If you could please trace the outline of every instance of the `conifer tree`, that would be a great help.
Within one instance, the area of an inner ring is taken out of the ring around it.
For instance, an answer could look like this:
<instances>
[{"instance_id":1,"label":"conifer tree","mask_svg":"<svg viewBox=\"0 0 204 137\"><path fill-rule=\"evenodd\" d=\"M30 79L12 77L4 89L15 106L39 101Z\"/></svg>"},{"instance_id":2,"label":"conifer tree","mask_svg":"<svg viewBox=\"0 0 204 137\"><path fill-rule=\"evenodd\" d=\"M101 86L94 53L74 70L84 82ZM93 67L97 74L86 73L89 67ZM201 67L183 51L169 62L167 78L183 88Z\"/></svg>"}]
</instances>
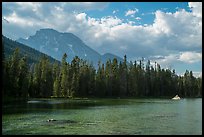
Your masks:
<instances>
[{"instance_id":1,"label":"conifer tree","mask_svg":"<svg viewBox=\"0 0 204 137\"><path fill-rule=\"evenodd\" d=\"M68 64L66 60L67 56L66 52L63 56L62 60L61 71L61 96L64 97L68 97L69 89L68 88L68 83L69 85L68 81L69 83L68 78L68 70L67 72L68 68Z\"/></svg>"}]
</instances>

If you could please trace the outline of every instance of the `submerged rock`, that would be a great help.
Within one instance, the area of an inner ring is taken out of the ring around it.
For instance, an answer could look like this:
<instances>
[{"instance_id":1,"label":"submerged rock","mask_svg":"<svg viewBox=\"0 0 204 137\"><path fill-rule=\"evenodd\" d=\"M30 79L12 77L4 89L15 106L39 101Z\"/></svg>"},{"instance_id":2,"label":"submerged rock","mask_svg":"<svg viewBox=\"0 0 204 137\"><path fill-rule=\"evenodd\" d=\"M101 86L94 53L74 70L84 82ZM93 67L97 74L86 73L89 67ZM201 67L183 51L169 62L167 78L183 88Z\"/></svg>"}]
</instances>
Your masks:
<instances>
[{"instance_id":1,"label":"submerged rock","mask_svg":"<svg viewBox=\"0 0 204 137\"><path fill-rule=\"evenodd\" d=\"M48 122L57 121L53 119L48 119L47 122Z\"/></svg>"},{"instance_id":2,"label":"submerged rock","mask_svg":"<svg viewBox=\"0 0 204 137\"><path fill-rule=\"evenodd\" d=\"M71 120L63 120L60 122L67 123L77 123L77 121Z\"/></svg>"},{"instance_id":3,"label":"submerged rock","mask_svg":"<svg viewBox=\"0 0 204 137\"><path fill-rule=\"evenodd\" d=\"M52 119L48 119L47 122L54 122L54 120L56 124L64 124L69 123L67 124L72 123L77 123L77 121L71 120L58 120Z\"/></svg>"}]
</instances>

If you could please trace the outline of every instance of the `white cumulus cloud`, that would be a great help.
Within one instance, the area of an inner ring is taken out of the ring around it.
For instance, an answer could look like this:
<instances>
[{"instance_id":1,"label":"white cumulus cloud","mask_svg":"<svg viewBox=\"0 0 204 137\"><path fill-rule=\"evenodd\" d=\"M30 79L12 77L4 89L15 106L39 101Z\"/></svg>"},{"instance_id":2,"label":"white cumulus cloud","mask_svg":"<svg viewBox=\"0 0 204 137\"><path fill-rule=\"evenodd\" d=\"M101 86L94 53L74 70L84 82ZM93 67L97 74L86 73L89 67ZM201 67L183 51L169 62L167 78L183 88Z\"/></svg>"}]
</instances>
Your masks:
<instances>
[{"instance_id":1,"label":"white cumulus cloud","mask_svg":"<svg viewBox=\"0 0 204 137\"><path fill-rule=\"evenodd\" d=\"M134 18L137 20L141 20L141 18L139 17Z\"/></svg>"},{"instance_id":2,"label":"white cumulus cloud","mask_svg":"<svg viewBox=\"0 0 204 137\"><path fill-rule=\"evenodd\" d=\"M125 16L129 16L134 17L134 14L138 12L139 12L139 11L136 7L135 10L130 10L126 11Z\"/></svg>"},{"instance_id":3,"label":"white cumulus cloud","mask_svg":"<svg viewBox=\"0 0 204 137\"><path fill-rule=\"evenodd\" d=\"M192 9L193 15L197 16L198 17L202 17L202 2L189 2L188 4L191 9Z\"/></svg>"},{"instance_id":4,"label":"white cumulus cloud","mask_svg":"<svg viewBox=\"0 0 204 137\"><path fill-rule=\"evenodd\" d=\"M179 58L180 61L183 61L187 63L192 63L197 62L202 60L202 54L201 53L191 52L185 52L181 54Z\"/></svg>"},{"instance_id":5,"label":"white cumulus cloud","mask_svg":"<svg viewBox=\"0 0 204 137\"><path fill-rule=\"evenodd\" d=\"M111 13L116 14L114 13L119 12L119 10L113 10L113 12Z\"/></svg>"}]
</instances>

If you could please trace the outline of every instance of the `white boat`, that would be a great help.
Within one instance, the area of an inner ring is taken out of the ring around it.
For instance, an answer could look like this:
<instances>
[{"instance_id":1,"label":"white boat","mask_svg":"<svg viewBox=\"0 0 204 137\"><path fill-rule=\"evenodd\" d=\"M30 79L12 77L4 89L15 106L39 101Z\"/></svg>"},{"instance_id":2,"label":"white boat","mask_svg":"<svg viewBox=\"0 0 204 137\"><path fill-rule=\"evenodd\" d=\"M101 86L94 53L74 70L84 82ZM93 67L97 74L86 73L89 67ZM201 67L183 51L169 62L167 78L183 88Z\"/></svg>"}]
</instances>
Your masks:
<instances>
[{"instance_id":1,"label":"white boat","mask_svg":"<svg viewBox=\"0 0 204 137\"><path fill-rule=\"evenodd\" d=\"M171 99L175 100L179 100L180 98L177 94L176 96Z\"/></svg>"}]
</instances>

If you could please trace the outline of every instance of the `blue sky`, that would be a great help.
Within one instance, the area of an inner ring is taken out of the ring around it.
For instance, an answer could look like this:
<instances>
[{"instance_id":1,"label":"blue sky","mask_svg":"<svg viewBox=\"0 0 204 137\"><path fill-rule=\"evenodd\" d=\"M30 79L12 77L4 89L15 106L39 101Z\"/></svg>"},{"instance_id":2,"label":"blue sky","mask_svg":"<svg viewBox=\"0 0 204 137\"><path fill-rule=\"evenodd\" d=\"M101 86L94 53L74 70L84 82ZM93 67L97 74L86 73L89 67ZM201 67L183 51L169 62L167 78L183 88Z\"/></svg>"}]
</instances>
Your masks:
<instances>
[{"instance_id":1,"label":"blue sky","mask_svg":"<svg viewBox=\"0 0 204 137\"><path fill-rule=\"evenodd\" d=\"M35 34L36 31L42 28L52 28L62 32L71 32L80 38L89 46L97 51L101 54L108 53L112 53L122 57L126 54L128 59L133 61L141 59L142 56L147 60L149 59L153 62L157 62L164 68L168 68L175 69L177 73L183 75L186 69L193 71L195 76L202 76L202 3L198 2L85 2L66 2L68 3L60 2L61 3L53 2L54 3L46 2L41 3L33 2L10 2L8 3L2 2L2 34L15 40L21 37L26 38Z\"/></svg>"},{"instance_id":2,"label":"blue sky","mask_svg":"<svg viewBox=\"0 0 204 137\"><path fill-rule=\"evenodd\" d=\"M135 8L139 10L135 15L137 17L143 18L140 21L141 24L152 24L155 16L152 13L158 10L160 10L166 12L174 12L178 10L179 9L185 9L186 11L190 11L190 9L188 6L188 2L110 2L107 7L102 11L96 9L93 13L93 11L88 11L87 13L90 17L99 18L106 16L113 15L124 19L135 20L132 18L129 17L131 16L124 16L124 14L128 9L132 9L134 10ZM115 13L112 12L115 11Z\"/></svg>"}]
</instances>

